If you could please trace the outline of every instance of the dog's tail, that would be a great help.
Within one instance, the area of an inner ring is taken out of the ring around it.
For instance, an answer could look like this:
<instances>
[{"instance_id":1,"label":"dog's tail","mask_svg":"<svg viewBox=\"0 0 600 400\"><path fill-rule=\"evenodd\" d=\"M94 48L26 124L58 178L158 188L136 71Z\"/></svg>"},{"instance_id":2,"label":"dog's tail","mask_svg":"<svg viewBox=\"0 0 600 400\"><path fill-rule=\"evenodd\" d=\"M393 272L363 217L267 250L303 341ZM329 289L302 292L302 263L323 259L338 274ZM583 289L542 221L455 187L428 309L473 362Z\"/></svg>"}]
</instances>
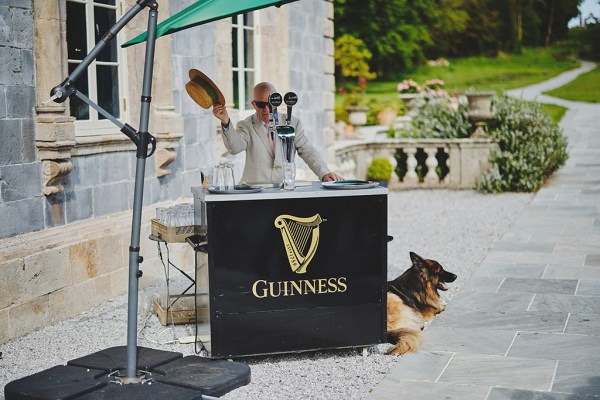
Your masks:
<instances>
[{"instance_id":1,"label":"dog's tail","mask_svg":"<svg viewBox=\"0 0 600 400\"><path fill-rule=\"evenodd\" d=\"M400 355L411 352L417 352L422 342L423 338L422 331L413 329L402 328L387 332L387 338L389 343L395 344L395 346L388 351L388 354L393 355Z\"/></svg>"}]
</instances>

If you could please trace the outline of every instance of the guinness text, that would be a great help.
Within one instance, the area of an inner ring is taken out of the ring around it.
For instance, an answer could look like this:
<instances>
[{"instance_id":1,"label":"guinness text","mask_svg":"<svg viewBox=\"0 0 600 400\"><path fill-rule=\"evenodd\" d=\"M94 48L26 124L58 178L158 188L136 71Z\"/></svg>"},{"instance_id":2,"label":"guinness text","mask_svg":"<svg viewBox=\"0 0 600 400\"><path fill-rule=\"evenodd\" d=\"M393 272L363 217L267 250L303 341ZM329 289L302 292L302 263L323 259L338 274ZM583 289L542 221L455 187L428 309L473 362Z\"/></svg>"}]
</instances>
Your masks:
<instances>
[{"instance_id":1,"label":"guinness text","mask_svg":"<svg viewBox=\"0 0 600 400\"><path fill-rule=\"evenodd\" d=\"M310 280L284 281L280 281L272 282L264 280L256 280L252 286L252 292L255 297L260 298L301 295L316 294L314 295L333 293L342 293L347 290L346 277L340 277L338 278L319 278Z\"/></svg>"}]
</instances>

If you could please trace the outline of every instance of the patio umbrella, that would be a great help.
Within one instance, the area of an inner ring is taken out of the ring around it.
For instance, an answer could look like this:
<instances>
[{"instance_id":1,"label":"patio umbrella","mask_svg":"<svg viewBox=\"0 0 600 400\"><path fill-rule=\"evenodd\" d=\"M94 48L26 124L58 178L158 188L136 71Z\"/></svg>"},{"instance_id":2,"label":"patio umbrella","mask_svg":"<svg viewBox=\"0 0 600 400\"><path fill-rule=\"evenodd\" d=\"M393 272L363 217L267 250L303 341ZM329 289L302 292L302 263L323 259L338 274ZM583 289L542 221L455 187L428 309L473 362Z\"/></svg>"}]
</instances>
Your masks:
<instances>
[{"instance_id":1,"label":"patio umbrella","mask_svg":"<svg viewBox=\"0 0 600 400\"><path fill-rule=\"evenodd\" d=\"M182 30L225 18L271 6L279 6L298 0L200 0L174 15L157 25L156 38ZM147 40L147 31L123 44L122 47L127 47Z\"/></svg>"}]
</instances>

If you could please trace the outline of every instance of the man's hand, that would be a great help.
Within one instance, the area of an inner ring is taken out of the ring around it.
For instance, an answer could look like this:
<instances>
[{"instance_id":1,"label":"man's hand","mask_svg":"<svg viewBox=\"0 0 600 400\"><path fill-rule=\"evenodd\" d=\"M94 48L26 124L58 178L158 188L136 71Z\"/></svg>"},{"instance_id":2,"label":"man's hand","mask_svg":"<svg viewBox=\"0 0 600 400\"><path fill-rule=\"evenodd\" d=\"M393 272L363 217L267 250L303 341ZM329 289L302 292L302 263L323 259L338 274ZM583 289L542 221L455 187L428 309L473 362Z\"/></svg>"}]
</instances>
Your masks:
<instances>
[{"instance_id":1,"label":"man's hand","mask_svg":"<svg viewBox=\"0 0 600 400\"><path fill-rule=\"evenodd\" d=\"M320 179L323 181L337 181L345 179L333 172L331 172L326 174Z\"/></svg>"},{"instance_id":2,"label":"man's hand","mask_svg":"<svg viewBox=\"0 0 600 400\"><path fill-rule=\"evenodd\" d=\"M220 120L223 126L227 127L229 125L230 121L226 108L224 105L216 104L214 104L213 109L212 111L214 116Z\"/></svg>"}]
</instances>

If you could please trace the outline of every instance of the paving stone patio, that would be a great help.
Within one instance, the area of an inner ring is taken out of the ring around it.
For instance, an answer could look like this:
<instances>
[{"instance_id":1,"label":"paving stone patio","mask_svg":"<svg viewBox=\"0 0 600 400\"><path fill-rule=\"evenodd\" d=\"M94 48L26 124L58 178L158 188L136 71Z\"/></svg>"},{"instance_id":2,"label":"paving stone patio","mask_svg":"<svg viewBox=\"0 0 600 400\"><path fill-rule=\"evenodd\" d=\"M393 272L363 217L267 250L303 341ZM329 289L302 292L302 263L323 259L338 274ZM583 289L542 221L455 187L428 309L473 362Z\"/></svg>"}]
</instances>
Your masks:
<instances>
[{"instance_id":1,"label":"paving stone patio","mask_svg":"<svg viewBox=\"0 0 600 400\"><path fill-rule=\"evenodd\" d=\"M370 400L389 399L526 400L587 400L600 399L600 134L598 127L600 105L566 101L545 96L542 92L562 85L577 76L571 72L540 84L508 93L514 96L562 105L570 108L560 124L569 138L569 162L537 194L512 227L494 247L461 291L453 297L445 312L439 315L425 331L425 339L421 353L403 356L371 394ZM593 66L584 62L580 72L589 70Z\"/></svg>"}]
</instances>

